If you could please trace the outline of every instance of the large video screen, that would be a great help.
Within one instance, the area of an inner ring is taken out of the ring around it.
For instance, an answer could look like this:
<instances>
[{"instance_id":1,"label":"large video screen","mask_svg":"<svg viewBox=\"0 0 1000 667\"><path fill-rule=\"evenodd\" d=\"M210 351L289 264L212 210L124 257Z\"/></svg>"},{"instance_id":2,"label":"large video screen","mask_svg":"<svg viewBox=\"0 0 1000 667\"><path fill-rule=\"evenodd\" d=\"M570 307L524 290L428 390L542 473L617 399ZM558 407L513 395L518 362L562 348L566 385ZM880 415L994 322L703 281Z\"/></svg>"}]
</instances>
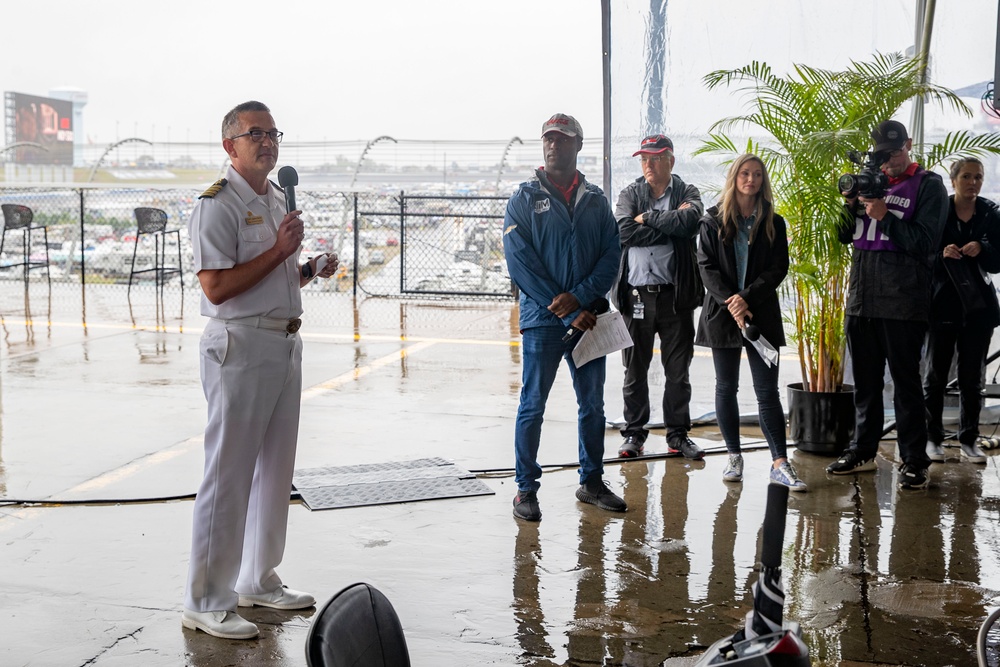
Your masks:
<instances>
[{"instance_id":1,"label":"large video screen","mask_svg":"<svg viewBox=\"0 0 1000 667\"><path fill-rule=\"evenodd\" d=\"M14 142L25 142L36 145L19 147L13 151L17 163L73 165L73 132L72 103L68 101L13 92L5 92L5 99L7 133L8 139L13 138Z\"/></svg>"}]
</instances>

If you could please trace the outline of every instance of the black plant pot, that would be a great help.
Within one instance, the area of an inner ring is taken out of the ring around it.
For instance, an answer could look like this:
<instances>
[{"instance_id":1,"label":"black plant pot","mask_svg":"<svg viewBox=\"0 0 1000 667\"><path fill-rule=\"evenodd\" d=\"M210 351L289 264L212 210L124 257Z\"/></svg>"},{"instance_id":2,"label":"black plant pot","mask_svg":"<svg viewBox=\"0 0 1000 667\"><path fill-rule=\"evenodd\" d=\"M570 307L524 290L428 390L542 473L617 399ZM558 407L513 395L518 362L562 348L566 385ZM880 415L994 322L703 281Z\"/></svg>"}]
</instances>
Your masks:
<instances>
[{"instance_id":1,"label":"black plant pot","mask_svg":"<svg viewBox=\"0 0 1000 667\"><path fill-rule=\"evenodd\" d=\"M854 392L852 386L846 384L839 392L813 392L803 390L802 383L788 384L789 426L789 438L799 450L820 455L835 456L841 454L853 437L855 426Z\"/></svg>"}]
</instances>

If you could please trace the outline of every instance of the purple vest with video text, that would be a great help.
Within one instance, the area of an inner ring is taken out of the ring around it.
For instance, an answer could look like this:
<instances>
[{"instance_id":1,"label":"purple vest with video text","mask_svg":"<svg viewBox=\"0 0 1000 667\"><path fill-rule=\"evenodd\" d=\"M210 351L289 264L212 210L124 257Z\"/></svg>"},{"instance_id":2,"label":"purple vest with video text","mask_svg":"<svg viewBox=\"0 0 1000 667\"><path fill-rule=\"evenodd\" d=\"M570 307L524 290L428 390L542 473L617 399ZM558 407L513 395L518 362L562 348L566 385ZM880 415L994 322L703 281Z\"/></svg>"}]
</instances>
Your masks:
<instances>
[{"instance_id":1,"label":"purple vest with video text","mask_svg":"<svg viewBox=\"0 0 1000 667\"><path fill-rule=\"evenodd\" d=\"M919 168L913 176L889 187L884 198L887 207L890 213L901 219L911 219L915 210L918 191L924 177L927 173L923 168ZM854 247L862 250L881 251L900 251L899 247L894 244L886 235L878 231L876 222L866 215L856 216L856 228L854 234Z\"/></svg>"}]
</instances>

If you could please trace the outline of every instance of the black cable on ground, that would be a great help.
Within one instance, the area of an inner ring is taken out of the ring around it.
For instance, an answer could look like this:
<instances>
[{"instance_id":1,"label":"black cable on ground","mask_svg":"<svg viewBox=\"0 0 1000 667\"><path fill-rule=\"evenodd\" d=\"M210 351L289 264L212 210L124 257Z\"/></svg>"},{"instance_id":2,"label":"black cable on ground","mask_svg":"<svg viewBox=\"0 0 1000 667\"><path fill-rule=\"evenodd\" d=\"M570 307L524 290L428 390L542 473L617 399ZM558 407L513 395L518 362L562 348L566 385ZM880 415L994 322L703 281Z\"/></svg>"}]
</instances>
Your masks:
<instances>
[{"instance_id":1,"label":"black cable on ground","mask_svg":"<svg viewBox=\"0 0 1000 667\"><path fill-rule=\"evenodd\" d=\"M603 460L603 464L617 464L636 461L650 461L677 458L685 458L679 453L672 453L664 452L660 453L645 454L638 457L623 458L619 457L608 458ZM496 468L492 469L472 469L468 471L474 474L494 477L506 476L514 474L515 468ZM579 462L541 465L543 472L549 471L576 468L580 466ZM768 448L767 444L762 439L741 444L741 451L754 451ZM723 454L728 453L724 445L702 449L706 455Z\"/></svg>"},{"instance_id":2,"label":"black cable on ground","mask_svg":"<svg viewBox=\"0 0 1000 667\"><path fill-rule=\"evenodd\" d=\"M91 499L22 499L0 498L0 509L7 507L35 507L50 508L64 506L104 506L152 504L196 499L196 493L179 495L139 498ZM626 462L663 460L673 458L683 458L681 454L665 452L644 455L632 458L623 458L617 457L604 459L604 464L618 464ZM468 471L478 476L495 477L511 476L515 473L515 468L496 468L492 469L478 469ZM541 465L543 472L575 468L579 467L578 461L573 463ZM741 444L743 451L752 451L768 448L764 441L759 440ZM716 446L703 449L706 455L727 453L724 446ZM301 500L301 496L297 491L290 494L290 501Z\"/></svg>"},{"instance_id":3,"label":"black cable on ground","mask_svg":"<svg viewBox=\"0 0 1000 667\"><path fill-rule=\"evenodd\" d=\"M187 500L194 500L196 493L179 495L141 498L97 499L73 499L69 500L53 499L16 499L0 498L0 507L15 506L49 507L66 506L92 506L148 504Z\"/></svg>"}]
</instances>

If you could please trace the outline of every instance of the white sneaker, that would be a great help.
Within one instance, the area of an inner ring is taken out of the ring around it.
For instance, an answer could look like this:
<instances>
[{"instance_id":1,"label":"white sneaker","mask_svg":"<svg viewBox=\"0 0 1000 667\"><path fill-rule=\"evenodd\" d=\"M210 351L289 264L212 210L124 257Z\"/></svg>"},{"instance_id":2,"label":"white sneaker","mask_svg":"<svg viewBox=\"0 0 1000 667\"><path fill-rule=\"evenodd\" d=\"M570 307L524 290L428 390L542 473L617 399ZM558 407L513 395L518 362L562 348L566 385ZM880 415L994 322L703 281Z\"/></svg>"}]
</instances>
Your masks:
<instances>
[{"instance_id":1,"label":"white sneaker","mask_svg":"<svg viewBox=\"0 0 1000 667\"><path fill-rule=\"evenodd\" d=\"M936 443L928 441L926 445L926 452L931 462L945 462L945 455L943 447L940 443Z\"/></svg>"},{"instance_id":2,"label":"white sneaker","mask_svg":"<svg viewBox=\"0 0 1000 667\"><path fill-rule=\"evenodd\" d=\"M729 459L726 467L723 472L723 480L729 482L741 482L743 478L743 472L744 466L743 459L741 454L729 454Z\"/></svg>"},{"instance_id":3,"label":"white sneaker","mask_svg":"<svg viewBox=\"0 0 1000 667\"><path fill-rule=\"evenodd\" d=\"M976 444L961 444L960 446L962 458L969 462L985 464L987 461L986 456Z\"/></svg>"},{"instance_id":4,"label":"white sneaker","mask_svg":"<svg viewBox=\"0 0 1000 667\"><path fill-rule=\"evenodd\" d=\"M799 479L794 469L787 460L777 468L771 468L769 479L770 483L777 484L788 487L792 492L803 492L807 491L807 487L806 483Z\"/></svg>"},{"instance_id":5,"label":"white sneaker","mask_svg":"<svg viewBox=\"0 0 1000 667\"><path fill-rule=\"evenodd\" d=\"M283 585L271 593L261 594L239 594L238 606L243 607L259 606L285 610L293 610L309 608L315 605L315 598L310 594L294 590Z\"/></svg>"},{"instance_id":6,"label":"white sneaker","mask_svg":"<svg viewBox=\"0 0 1000 667\"><path fill-rule=\"evenodd\" d=\"M258 636L259 631L256 625L244 619L235 612L227 611L216 611L200 612L184 609L182 617L182 623L183 627L194 630L199 630L216 637L228 639L251 639Z\"/></svg>"}]
</instances>

